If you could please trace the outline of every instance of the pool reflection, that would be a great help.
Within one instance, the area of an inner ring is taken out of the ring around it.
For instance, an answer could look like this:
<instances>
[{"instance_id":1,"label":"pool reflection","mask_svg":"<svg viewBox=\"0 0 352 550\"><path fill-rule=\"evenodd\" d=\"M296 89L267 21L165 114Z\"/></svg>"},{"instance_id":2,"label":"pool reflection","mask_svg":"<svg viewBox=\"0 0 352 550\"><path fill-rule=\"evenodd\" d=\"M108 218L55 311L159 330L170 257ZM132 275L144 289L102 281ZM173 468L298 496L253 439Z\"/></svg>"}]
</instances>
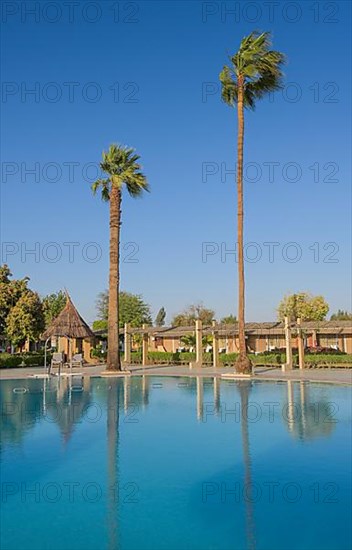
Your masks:
<instances>
[{"instance_id":1,"label":"pool reflection","mask_svg":"<svg viewBox=\"0 0 352 550\"><path fill-rule=\"evenodd\" d=\"M144 429L146 434L155 435L158 428L166 435L171 418L175 423L171 428L177 430L178 418L182 429L178 433L179 445L189 445L193 452L177 455L180 462L172 462L183 481L182 456L197 459L197 443L193 445L190 435L198 442L209 437L209 445L213 447L209 456L220 455L226 445L228 462L220 463L219 470L211 465L206 475L214 473L214 484L218 486L225 479L230 485L239 483L246 489L242 507L233 508L233 513L240 514L246 548L253 550L259 547L261 505L256 504L255 489L265 477L260 480L260 468L265 467L258 452L268 435L274 439L278 429L280 441L303 444L317 438L331 438L337 423L332 421L335 412L328 398L329 392L305 382L281 382L277 384L246 380L223 380L219 377L152 378L144 375L104 379L100 378L86 378L79 380L53 377L47 380L10 380L0 382L0 401L2 414L1 437L1 450L18 447L30 438L37 425L48 422L52 435L60 434L60 445L63 455L75 454L75 442L82 435L81 443L90 453L99 440L102 450L100 457L103 461L101 472L102 486L107 488L103 519L106 536L106 547L112 550L124 547L126 512L119 494L122 483L139 475L126 477L126 468L135 473L144 460L150 479L141 481L144 491L150 480L156 484L150 465L151 460L158 460L157 449L148 449L145 438L138 449L138 443ZM266 404L269 399L280 399L280 406L275 409L272 421ZM97 411L96 419L98 431L92 427L93 411ZM224 446L218 448L211 438L218 438ZM141 452L141 462L135 461L136 450ZM128 425L134 422L138 429L134 430ZM187 420L187 434L182 433ZM274 455L267 461L270 467ZM153 497L153 486L148 497ZM233 547L239 542L234 540ZM174 444L170 437L169 444ZM226 430L221 429L226 424Z\"/></svg>"},{"instance_id":2,"label":"pool reflection","mask_svg":"<svg viewBox=\"0 0 352 550\"><path fill-rule=\"evenodd\" d=\"M113 405L126 415L130 415L132 411L145 411L155 398L154 389L162 390L168 383L162 379L158 384L152 383L150 378L146 375L138 377L128 376L106 380L83 377L82 382L66 377L53 377L47 380L3 380L0 385L0 401L2 425L1 434L1 445L20 444L24 436L30 432L38 422L47 421L58 426L64 442L71 438L76 425L88 418L90 407L96 407L102 410ZM335 428L334 415L334 406L328 399L311 395L309 383L288 381L279 383L287 389L282 396L282 410L275 411L275 421L280 418L286 428L291 435L302 440L307 440L318 437L328 437ZM250 400L249 394L252 387L264 382L242 381L224 381L217 377L212 378L199 376L192 378L184 378L182 382L177 384L179 390L195 396L194 404L196 418L200 422L206 421L210 414L222 419L230 403L241 403L241 416L252 422L250 410L251 405L261 408L261 414L265 412L262 403ZM116 402L111 402L112 396L117 390L118 398L114 395ZM106 402L100 400L103 392ZM236 391L229 394L229 387Z\"/></svg>"}]
</instances>

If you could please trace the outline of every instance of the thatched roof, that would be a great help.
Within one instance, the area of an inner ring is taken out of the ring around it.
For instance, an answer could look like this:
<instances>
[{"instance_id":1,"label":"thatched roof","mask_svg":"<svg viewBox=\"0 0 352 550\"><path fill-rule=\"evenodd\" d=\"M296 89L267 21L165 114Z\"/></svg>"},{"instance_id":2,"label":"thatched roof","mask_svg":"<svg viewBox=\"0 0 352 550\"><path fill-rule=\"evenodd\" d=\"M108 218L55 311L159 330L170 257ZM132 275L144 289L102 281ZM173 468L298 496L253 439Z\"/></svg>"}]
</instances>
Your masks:
<instances>
[{"instance_id":1,"label":"thatched roof","mask_svg":"<svg viewBox=\"0 0 352 550\"><path fill-rule=\"evenodd\" d=\"M94 337L94 333L79 314L71 300L70 296L67 293L67 300L64 308L42 335L43 340L53 336L65 336L71 338L89 338Z\"/></svg>"}]
</instances>

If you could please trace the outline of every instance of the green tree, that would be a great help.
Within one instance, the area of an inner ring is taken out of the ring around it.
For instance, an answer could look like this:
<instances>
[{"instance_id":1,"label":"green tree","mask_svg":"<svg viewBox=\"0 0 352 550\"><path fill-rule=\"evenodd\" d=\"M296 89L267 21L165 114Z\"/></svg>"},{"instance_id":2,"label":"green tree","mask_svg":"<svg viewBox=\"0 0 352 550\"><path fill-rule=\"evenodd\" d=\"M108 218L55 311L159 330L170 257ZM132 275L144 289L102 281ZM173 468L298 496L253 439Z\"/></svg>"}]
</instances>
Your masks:
<instances>
[{"instance_id":1,"label":"green tree","mask_svg":"<svg viewBox=\"0 0 352 550\"><path fill-rule=\"evenodd\" d=\"M280 320L284 320L285 315L292 320L299 318L303 321L319 321L324 320L329 310L329 306L323 296L313 296L306 292L301 292L294 294L285 296L278 306L278 316Z\"/></svg>"},{"instance_id":2,"label":"green tree","mask_svg":"<svg viewBox=\"0 0 352 550\"><path fill-rule=\"evenodd\" d=\"M22 346L27 339L31 341L37 341L41 333L45 327L45 323L43 307L42 303L38 294L28 289L21 297L16 304L11 310L7 318L6 327L6 333L13 344Z\"/></svg>"},{"instance_id":3,"label":"green tree","mask_svg":"<svg viewBox=\"0 0 352 550\"><path fill-rule=\"evenodd\" d=\"M342 310L338 309L337 313L332 314L330 318L330 320L352 320L352 313L350 313L346 310Z\"/></svg>"},{"instance_id":4,"label":"green tree","mask_svg":"<svg viewBox=\"0 0 352 550\"><path fill-rule=\"evenodd\" d=\"M201 320L204 325L211 325L215 314L214 310L205 307L201 304L193 304L187 308L182 312L174 316L172 322L172 326L186 326L193 325L196 320Z\"/></svg>"},{"instance_id":5,"label":"green tree","mask_svg":"<svg viewBox=\"0 0 352 550\"><path fill-rule=\"evenodd\" d=\"M136 154L134 149L119 145L111 145L108 151L102 154L103 159L100 165L103 172L107 174L108 178L96 180L92 187L94 194L100 188L102 200L110 202L110 256L109 279L108 326L108 341L107 370L121 370L118 335L120 306L119 301L119 291L120 279L119 275L121 208L123 187L126 186L129 194L134 198L141 196L142 192L148 190L147 180L141 169L139 162L140 157Z\"/></svg>"},{"instance_id":6,"label":"green tree","mask_svg":"<svg viewBox=\"0 0 352 550\"><path fill-rule=\"evenodd\" d=\"M230 59L230 66L224 66L219 76L222 87L222 100L231 107L237 106L238 131L237 148L237 231L238 253L238 318L239 340L239 354L236 364L236 371L240 373L250 373L252 369L251 363L247 355L245 336L245 290L243 244L243 227L244 217L243 194L243 155L244 133L244 108L254 109L256 101L268 93L279 89L282 85L282 72L281 68L284 62L284 54L270 49L270 33L266 32L262 33L253 32L241 41L239 50Z\"/></svg>"},{"instance_id":7,"label":"green tree","mask_svg":"<svg viewBox=\"0 0 352 550\"><path fill-rule=\"evenodd\" d=\"M7 264L4 264L0 266L0 284L3 283L8 283L10 282L10 278L12 275L12 274Z\"/></svg>"},{"instance_id":8,"label":"green tree","mask_svg":"<svg viewBox=\"0 0 352 550\"><path fill-rule=\"evenodd\" d=\"M45 321L45 326L48 327L54 319L58 316L65 306L67 298L64 291L60 290L60 291L45 296L42 301Z\"/></svg>"},{"instance_id":9,"label":"green tree","mask_svg":"<svg viewBox=\"0 0 352 550\"><path fill-rule=\"evenodd\" d=\"M120 312L119 313L119 327L122 328L126 322L127 323L134 327L140 327L144 324L151 325L152 321L150 306L146 303L144 301L141 295L136 295L128 292L122 291L119 295ZM98 325L101 330L105 328L108 318L108 310L109 294L107 290L99 294L96 303L98 313L99 321L94 321L93 326L94 330L99 330Z\"/></svg>"},{"instance_id":10,"label":"green tree","mask_svg":"<svg viewBox=\"0 0 352 550\"><path fill-rule=\"evenodd\" d=\"M6 327L6 320L9 313L14 304L12 303L13 301L11 289L11 282L10 278L12 275L8 267L5 263L4 265L0 266L0 334L4 334Z\"/></svg>"},{"instance_id":11,"label":"green tree","mask_svg":"<svg viewBox=\"0 0 352 550\"><path fill-rule=\"evenodd\" d=\"M29 278L27 277L17 280L11 279L12 274L8 266L5 264L0 267L0 334L5 334L7 325L7 318L13 308L21 297L28 289L28 284Z\"/></svg>"},{"instance_id":12,"label":"green tree","mask_svg":"<svg viewBox=\"0 0 352 550\"><path fill-rule=\"evenodd\" d=\"M98 316L99 319L102 320L107 321L108 319L108 310L109 298L109 294L108 289L104 291L99 293L96 302L96 308Z\"/></svg>"},{"instance_id":13,"label":"green tree","mask_svg":"<svg viewBox=\"0 0 352 550\"><path fill-rule=\"evenodd\" d=\"M231 314L230 315L223 317L220 321L221 324L235 324L237 321L237 317Z\"/></svg>"},{"instance_id":14,"label":"green tree","mask_svg":"<svg viewBox=\"0 0 352 550\"><path fill-rule=\"evenodd\" d=\"M120 293L120 310L121 314L120 321L120 327L123 327L125 323L129 323L133 327L140 327L144 324L148 325L152 325L152 319L150 310L150 306L144 302L141 295L135 295L124 291Z\"/></svg>"},{"instance_id":15,"label":"green tree","mask_svg":"<svg viewBox=\"0 0 352 550\"><path fill-rule=\"evenodd\" d=\"M103 331L107 331L108 327L108 323L107 320L106 320L98 319L100 320L95 320L93 323L93 331L98 331L102 330Z\"/></svg>"},{"instance_id":16,"label":"green tree","mask_svg":"<svg viewBox=\"0 0 352 550\"><path fill-rule=\"evenodd\" d=\"M164 326L165 322L166 312L164 307L161 307L155 319L155 326Z\"/></svg>"}]
</instances>

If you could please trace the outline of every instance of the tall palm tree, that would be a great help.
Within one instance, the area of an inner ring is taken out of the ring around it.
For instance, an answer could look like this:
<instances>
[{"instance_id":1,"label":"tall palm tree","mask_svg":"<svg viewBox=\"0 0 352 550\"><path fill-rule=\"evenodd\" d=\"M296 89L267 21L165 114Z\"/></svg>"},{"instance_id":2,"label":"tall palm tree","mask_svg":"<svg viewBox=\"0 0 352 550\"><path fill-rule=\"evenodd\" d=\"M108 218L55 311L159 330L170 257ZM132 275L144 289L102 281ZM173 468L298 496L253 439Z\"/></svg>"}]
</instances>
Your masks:
<instances>
[{"instance_id":1,"label":"tall palm tree","mask_svg":"<svg viewBox=\"0 0 352 550\"><path fill-rule=\"evenodd\" d=\"M107 370L121 370L121 366L119 350L119 258L122 192L124 184L132 197L139 197L143 191L148 191L148 184L145 176L141 171L139 162L140 157L136 154L134 149L119 145L111 145L108 151L102 154L103 159L99 167L109 176L105 179L99 179L91 186L95 194L99 188L103 200L110 202L110 256L109 279L108 326L108 345Z\"/></svg>"},{"instance_id":2,"label":"tall palm tree","mask_svg":"<svg viewBox=\"0 0 352 550\"><path fill-rule=\"evenodd\" d=\"M282 74L281 69L285 59L282 53L270 49L270 32L259 33L255 31L241 40L239 51L230 57L231 66L224 66L219 76L222 89L222 100L231 107L237 105L238 129L237 156L237 205L238 259L238 318L239 340L239 354L236 364L236 371L240 373L250 373L252 368L251 363L246 353L245 332L245 292L243 246L243 153L244 131L244 108L254 109L256 100L261 98L266 94L281 88Z\"/></svg>"}]
</instances>

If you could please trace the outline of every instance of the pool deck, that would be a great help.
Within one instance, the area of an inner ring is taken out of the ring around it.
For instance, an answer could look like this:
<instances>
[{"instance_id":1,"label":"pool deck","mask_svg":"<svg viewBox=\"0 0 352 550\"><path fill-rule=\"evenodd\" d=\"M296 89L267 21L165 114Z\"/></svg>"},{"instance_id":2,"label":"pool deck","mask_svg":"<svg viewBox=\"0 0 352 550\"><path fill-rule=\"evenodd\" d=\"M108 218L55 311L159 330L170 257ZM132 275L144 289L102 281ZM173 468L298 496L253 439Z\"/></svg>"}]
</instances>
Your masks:
<instances>
[{"instance_id":1,"label":"pool deck","mask_svg":"<svg viewBox=\"0 0 352 550\"><path fill-rule=\"evenodd\" d=\"M352 385L352 369L346 368L320 368L299 370L298 368L288 372L282 372L281 368L255 367L255 374L251 379L262 381L304 381ZM140 376L144 375L153 376L168 376L193 377L197 376L208 377L220 377L224 374L233 373L232 369L224 367L215 369L213 367L191 368L185 365L181 366L177 365L152 365L145 367L138 365L132 365L128 367L131 375ZM22 379L38 375L42 375L44 371L43 367L29 367L25 368L18 368L0 369L0 380L13 379ZM93 366L86 366L81 369L72 369L73 374L81 373L85 376L90 376L95 377L100 376L105 370L105 365L99 365ZM70 369L64 369L63 373L71 373Z\"/></svg>"}]
</instances>

